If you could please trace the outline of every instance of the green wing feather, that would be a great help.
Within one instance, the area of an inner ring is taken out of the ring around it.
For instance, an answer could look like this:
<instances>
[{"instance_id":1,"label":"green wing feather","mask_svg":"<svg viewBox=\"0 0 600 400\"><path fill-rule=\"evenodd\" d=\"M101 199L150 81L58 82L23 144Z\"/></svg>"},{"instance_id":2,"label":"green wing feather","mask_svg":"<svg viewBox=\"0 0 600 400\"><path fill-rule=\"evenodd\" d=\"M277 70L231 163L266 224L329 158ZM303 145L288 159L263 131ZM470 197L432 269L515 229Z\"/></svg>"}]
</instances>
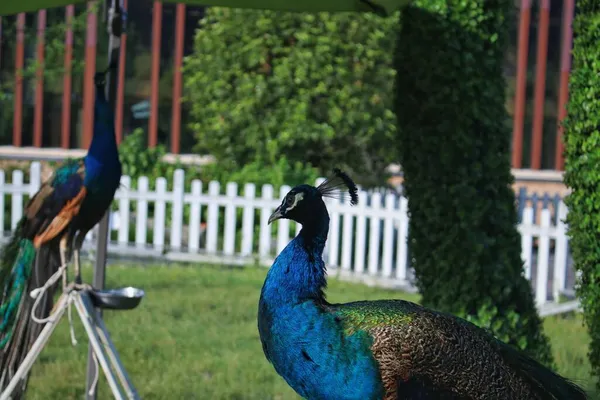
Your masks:
<instances>
[{"instance_id":1,"label":"green wing feather","mask_svg":"<svg viewBox=\"0 0 600 400\"><path fill-rule=\"evenodd\" d=\"M56 246L42 246L39 250L34 247L34 238L46 230L64 206L80 192L85 174L83 159L74 159L62 164L47 181L42 184L40 188L25 206L23 215L7 244L0 250L0 288L1 292L0 313L0 371L8 371L0 377L0 388L4 388L24 358L30 345L39 334L43 326L32 321L29 316L34 302L28 294L32 288L42 286L55 271L59 264ZM37 311L38 315L47 315L52 307L53 288L44 295ZM18 399L27 384L27 380L23 380L13 395Z\"/></svg>"}]
</instances>

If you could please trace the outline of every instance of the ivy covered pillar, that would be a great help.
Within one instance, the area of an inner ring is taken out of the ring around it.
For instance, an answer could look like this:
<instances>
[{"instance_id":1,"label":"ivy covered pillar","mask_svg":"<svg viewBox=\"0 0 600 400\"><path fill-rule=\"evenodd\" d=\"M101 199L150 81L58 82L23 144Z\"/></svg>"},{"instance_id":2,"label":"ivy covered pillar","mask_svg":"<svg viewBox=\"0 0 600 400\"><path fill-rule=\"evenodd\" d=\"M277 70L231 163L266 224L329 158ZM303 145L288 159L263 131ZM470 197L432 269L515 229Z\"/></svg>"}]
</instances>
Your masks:
<instances>
[{"instance_id":1,"label":"ivy covered pillar","mask_svg":"<svg viewBox=\"0 0 600 400\"><path fill-rule=\"evenodd\" d=\"M568 113L564 126L566 158L565 173L565 182L572 192L565 200L569 209L567 220L569 229L570 243L576 268L581 275L577 287L577 293L583 309L584 320L591 337L589 356L593 374L600 378L600 190L600 0L577 0L577 12L574 24L573 68L570 78ZM597 387L600 391L600 380L596 380Z\"/></svg>"},{"instance_id":2,"label":"ivy covered pillar","mask_svg":"<svg viewBox=\"0 0 600 400\"><path fill-rule=\"evenodd\" d=\"M550 346L534 304L533 292L529 282L523 275L523 266L510 164L511 143L510 120L505 109L505 84L503 69L509 24L514 22L514 0L416 0L403 11L395 61L397 71L396 86L396 108L400 141L400 162L403 169L410 214L410 248L418 285L424 305L468 318L477 324L491 329L498 338L524 350L543 363L552 365Z\"/></svg>"}]
</instances>

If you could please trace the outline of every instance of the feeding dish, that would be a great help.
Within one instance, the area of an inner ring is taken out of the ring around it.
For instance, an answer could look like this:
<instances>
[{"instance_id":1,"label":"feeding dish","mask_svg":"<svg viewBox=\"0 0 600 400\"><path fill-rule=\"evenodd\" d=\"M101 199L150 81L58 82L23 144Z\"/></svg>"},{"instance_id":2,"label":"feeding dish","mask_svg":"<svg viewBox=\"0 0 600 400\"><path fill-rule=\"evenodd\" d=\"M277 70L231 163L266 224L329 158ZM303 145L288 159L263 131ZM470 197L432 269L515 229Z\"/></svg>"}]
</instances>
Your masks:
<instances>
[{"instance_id":1,"label":"feeding dish","mask_svg":"<svg viewBox=\"0 0 600 400\"><path fill-rule=\"evenodd\" d=\"M93 290L89 291L90 297L95 307L103 309L125 310L137 308L145 293L142 289L131 287L125 287L125 288L101 290Z\"/></svg>"}]
</instances>

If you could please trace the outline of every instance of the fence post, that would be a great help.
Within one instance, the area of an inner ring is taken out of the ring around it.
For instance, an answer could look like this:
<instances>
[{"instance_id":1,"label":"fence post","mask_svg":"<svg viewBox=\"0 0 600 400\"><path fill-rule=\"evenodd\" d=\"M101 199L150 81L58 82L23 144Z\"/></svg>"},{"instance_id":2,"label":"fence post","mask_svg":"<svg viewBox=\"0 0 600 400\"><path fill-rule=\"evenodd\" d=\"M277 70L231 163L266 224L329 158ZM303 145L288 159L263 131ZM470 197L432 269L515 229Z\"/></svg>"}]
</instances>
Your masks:
<instances>
[{"instance_id":1,"label":"fence post","mask_svg":"<svg viewBox=\"0 0 600 400\"><path fill-rule=\"evenodd\" d=\"M539 243L538 249L537 266L536 289L536 301L539 306L543 305L547 300L549 274L548 274L550 243L550 234L549 232L551 217L549 209L545 208L541 212L541 221Z\"/></svg>"},{"instance_id":2,"label":"fence post","mask_svg":"<svg viewBox=\"0 0 600 400\"><path fill-rule=\"evenodd\" d=\"M379 263L380 227L380 217L379 212L381 208L381 195L378 191L372 194L371 199L370 227L368 259L368 273L373 276L377 275L378 271Z\"/></svg>"},{"instance_id":3,"label":"fence post","mask_svg":"<svg viewBox=\"0 0 600 400\"><path fill-rule=\"evenodd\" d=\"M285 247L289 241L289 220L283 218L278 220L277 233L277 253L281 252ZM291 186L283 185L280 189L280 198L282 198L291 190Z\"/></svg>"},{"instance_id":4,"label":"fence post","mask_svg":"<svg viewBox=\"0 0 600 400\"><path fill-rule=\"evenodd\" d=\"M262 195L262 205L260 213L259 245L259 255L261 259L266 257L270 254L271 240L271 226L268 225L268 219L272 211L271 203L273 198L273 186L269 184L264 184L261 191Z\"/></svg>"},{"instance_id":5,"label":"fence post","mask_svg":"<svg viewBox=\"0 0 600 400\"><path fill-rule=\"evenodd\" d=\"M218 215L219 207L216 201L220 193L220 185L218 181L211 181L209 184L209 197L207 211L206 245L206 251L210 254L215 254L217 250L218 230L218 222L219 224Z\"/></svg>"},{"instance_id":6,"label":"fence post","mask_svg":"<svg viewBox=\"0 0 600 400\"><path fill-rule=\"evenodd\" d=\"M183 169L177 169L174 173L173 196L172 219L171 224L170 245L173 250L180 250L182 241L183 219L184 198L185 184L185 175Z\"/></svg>"},{"instance_id":7,"label":"fence post","mask_svg":"<svg viewBox=\"0 0 600 400\"><path fill-rule=\"evenodd\" d=\"M393 222L395 211L394 206L395 200L395 196L392 192L385 195L385 210L386 210L384 222L383 237L382 271L382 276L386 278L391 277L392 273L393 245L393 236L394 232L393 227Z\"/></svg>"},{"instance_id":8,"label":"fence post","mask_svg":"<svg viewBox=\"0 0 600 400\"><path fill-rule=\"evenodd\" d=\"M524 207L522 220L520 228L521 238L521 257L524 263L524 274L527 279L531 279L532 252L533 240L530 230L533 224L534 214L534 209L530 206Z\"/></svg>"},{"instance_id":9,"label":"fence post","mask_svg":"<svg viewBox=\"0 0 600 400\"><path fill-rule=\"evenodd\" d=\"M407 238L408 240L408 228L409 224L408 209L408 200L403 195L400 199L400 210L399 214L400 218L399 222L397 250L396 271L396 278L405 281L407 278L408 245Z\"/></svg>"},{"instance_id":10,"label":"fence post","mask_svg":"<svg viewBox=\"0 0 600 400\"><path fill-rule=\"evenodd\" d=\"M157 199L154 205L153 244L156 249L162 252L164 248L165 231L166 221L166 209L167 187L167 180L163 177L156 178L156 193Z\"/></svg>"},{"instance_id":11,"label":"fence post","mask_svg":"<svg viewBox=\"0 0 600 400\"><path fill-rule=\"evenodd\" d=\"M149 190L149 179L145 176L138 177L138 186L137 190L138 194L138 199L136 205L136 221L135 240L136 246L145 246L146 244L148 213L148 203L147 199Z\"/></svg>"},{"instance_id":12,"label":"fence post","mask_svg":"<svg viewBox=\"0 0 600 400\"><path fill-rule=\"evenodd\" d=\"M244 187L244 207L242 221L242 239L241 252L242 256L251 256L253 248L254 224L254 217L255 207L254 203L255 193L255 184L247 183Z\"/></svg>"},{"instance_id":13,"label":"fence post","mask_svg":"<svg viewBox=\"0 0 600 400\"><path fill-rule=\"evenodd\" d=\"M121 181L121 186L118 190L119 202L120 224L118 234L118 241L119 245L127 245L129 241L128 234L129 236L129 218L130 208L129 192L131 189L131 178L128 176L122 176Z\"/></svg>"},{"instance_id":14,"label":"fence post","mask_svg":"<svg viewBox=\"0 0 600 400\"><path fill-rule=\"evenodd\" d=\"M567 241L568 241L566 232L567 228L565 220L567 216L567 208L564 202L561 201L558 205L556 224L556 229L554 271L553 294L553 298L556 303L559 300L559 296L562 291L566 289L566 278L567 256Z\"/></svg>"},{"instance_id":15,"label":"fence post","mask_svg":"<svg viewBox=\"0 0 600 400\"><path fill-rule=\"evenodd\" d=\"M331 198L329 203L330 215L330 231L328 241L328 263L330 266L337 267L339 263L339 258L340 242L339 238L340 222L340 197Z\"/></svg>"},{"instance_id":16,"label":"fence post","mask_svg":"<svg viewBox=\"0 0 600 400\"><path fill-rule=\"evenodd\" d=\"M354 273L358 275L363 273L365 268L366 242L366 230L367 226L366 221L366 209L367 193L361 190L358 194L357 217L357 225L355 254L354 265Z\"/></svg>"},{"instance_id":17,"label":"fence post","mask_svg":"<svg viewBox=\"0 0 600 400\"><path fill-rule=\"evenodd\" d=\"M30 168L30 176L29 193L32 197L39 189L41 185L41 164L38 162L32 162Z\"/></svg>"},{"instance_id":18,"label":"fence post","mask_svg":"<svg viewBox=\"0 0 600 400\"><path fill-rule=\"evenodd\" d=\"M23 172L20 170L14 170L12 178L12 185L14 189L11 198L11 231L15 229L18 223L22 216L23 204Z\"/></svg>"},{"instance_id":19,"label":"fence post","mask_svg":"<svg viewBox=\"0 0 600 400\"><path fill-rule=\"evenodd\" d=\"M192 181L191 188L191 196L190 217L189 226L188 249L189 252L196 252L199 250L201 219L201 207L200 198L202 191L202 182L196 179Z\"/></svg>"},{"instance_id":20,"label":"fence post","mask_svg":"<svg viewBox=\"0 0 600 400\"><path fill-rule=\"evenodd\" d=\"M342 249L341 268L346 271L349 271L351 268L352 254L353 236L354 231L353 227L354 223L354 219L353 210L349 209L349 203L344 203L344 210L342 232Z\"/></svg>"},{"instance_id":21,"label":"fence post","mask_svg":"<svg viewBox=\"0 0 600 400\"><path fill-rule=\"evenodd\" d=\"M226 186L227 205L225 207L224 234L223 242L224 240L223 252L227 255L233 255L235 250L236 228L236 208L234 202L237 195L237 183L229 182Z\"/></svg>"}]
</instances>

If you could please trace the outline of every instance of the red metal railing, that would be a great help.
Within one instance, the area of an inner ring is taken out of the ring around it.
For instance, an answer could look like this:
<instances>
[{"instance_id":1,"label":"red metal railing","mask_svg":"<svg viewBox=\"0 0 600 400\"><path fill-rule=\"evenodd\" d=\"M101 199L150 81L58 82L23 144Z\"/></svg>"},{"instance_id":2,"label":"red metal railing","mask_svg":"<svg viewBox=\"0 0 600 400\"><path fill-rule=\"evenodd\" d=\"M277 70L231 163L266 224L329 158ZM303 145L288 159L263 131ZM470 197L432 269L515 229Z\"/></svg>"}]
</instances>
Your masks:
<instances>
[{"instance_id":1,"label":"red metal railing","mask_svg":"<svg viewBox=\"0 0 600 400\"><path fill-rule=\"evenodd\" d=\"M23 93L23 81L22 72L24 65L24 42L25 14L18 14L17 20L16 45L15 68L15 79L14 102L13 131L13 146L21 146L22 140L22 115Z\"/></svg>"},{"instance_id":2,"label":"red metal railing","mask_svg":"<svg viewBox=\"0 0 600 400\"><path fill-rule=\"evenodd\" d=\"M96 60L97 42L97 14L93 10L93 3L88 3L88 9L86 37L85 56L84 82L83 101L83 143L78 147L87 148L91 142L93 127L94 105L94 80Z\"/></svg>"},{"instance_id":3,"label":"red metal railing","mask_svg":"<svg viewBox=\"0 0 600 400\"><path fill-rule=\"evenodd\" d=\"M560 122L564 120L567 114L566 106L568 101L568 85L571 63L571 51L573 38L572 25L574 17L575 5L575 0L564 0L564 6L562 22L561 66L560 73L560 79L558 109L558 122L559 120L556 142L555 165L555 170L563 170L564 166L564 159L563 154L564 148L562 139L563 137L563 130Z\"/></svg>"},{"instance_id":4,"label":"red metal railing","mask_svg":"<svg viewBox=\"0 0 600 400\"><path fill-rule=\"evenodd\" d=\"M62 119L61 120L61 147L66 149L70 148L71 111L72 81L72 74L73 40L72 20L74 16L74 5L70 5L66 7L66 20L67 28L65 36L64 74L63 79Z\"/></svg>"},{"instance_id":5,"label":"red metal railing","mask_svg":"<svg viewBox=\"0 0 600 400\"><path fill-rule=\"evenodd\" d=\"M123 124L124 100L126 55L127 43L127 33L123 32L121 39L121 43L119 59L119 68L117 88L116 110L115 115L115 120L116 128L115 126L116 139L118 144L122 141L123 135ZM123 0L123 7L126 11L128 4L127 0Z\"/></svg>"},{"instance_id":6,"label":"red metal railing","mask_svg":"<svg viewBox=\"0 0 600 400\"><path fill-rule=\"evenodd\" d=\"M185 21L185 12L186 8L184 4L178 4L176 11L175 36L174 76L172 106L171 133L171 152L177 155L180 151L180 139L181 117L182 76L181 68L183 61L184 43Z\"/></svg>"},{"instance_id":7,"label":"red metal railing","mask_svg":"<svg viewBox=\"0 0 600 400\"><path fill-rule=\"evenodd\" d=\"M36 73L35 105L34 118L34 122L33 145L36 147L42 147L42 134L43 112L44 91L43 66L45 55L45 46L44 37L46 26L46 10L39 10L37 18L37 59L38 67Z\"/></svg>"},{"instance_id":8,"label":"red metal railing","mask_svg":"<svg viewBox=\"0 0 600 400\"><path fill-rule=\"evenodd\" d=\"M518 44L517 67L514 109L513 124L513 139L512 166L516 168L521 168L523 133L525 116L527 65L531 11L531 0L524 0L521 2L519 27L518 36Z\"/></svg>"},{"instance_id":9,"label":"red metal railing","mask_svg":"<svg viewBox=\"0 0 600 400\"><path fill-rule=\"evenodd\" d=\"M534 101L533 127L532 136L531 157L531 169L540 169L541 165L543 128L544 116L544 106L546 83L547 55L548 51L549 20L550 18L550 0L541 0L539 16L537 47L535 88Z\"/></svg>"},{"instance_id":10,"label":"red metal railing","mask_svg":"<svg viewBox=\"0 0 600 400\"><path fill-rule=\"evenodd\" d=\"M551 0L520 0L517 47L516 76L513 116L513 142L512 167L522 168L527 108L527 77L532 11L537 10L537 37L531 139L529 151L529 166L533 169L541 169L542 158L547 79L550 11ZM562 170L564 164L561 122L566 116L566 105L568 98L568 80L570 69L570 55L572 43L572 25L574 14L575 0L564 0L562 8L560 69L556 135L553 159L555 169ZM171 151L176 154L180 152L181 128L182 67L184 48L186 5L177 4L175 16L172 99L170 137ZM159 90L163 13L163 4L154 0L152 14L151 66L150 79L150 112L148 128L148 142L151 147L158 144ZM89 13L87 20L83 98L82 129L82 142L76 146L86 148L91 140L92 131L94 87L93 78L95 71L97 44L97 17L95 13ZM60 146L64 148L70 147L73 40L73 30L68 28L65 38L66 48L64 59L65 73L63 79L63 86ZM127 35L123 35L122 39L116 109L116 125L117 141L121 141L123 134ZM15 78L14 105L14 121L12 143L16 146L22 146L23 83L17 71ZM40 71L36 80L33 139L33 146L42 146L43 118L43 95L44 85ZM24 62L24 40L25 14L19 14L16 24L17 32L15 48L15 71L22 70ZM41 10L38 14L37 59L41 64L44 60L44 33L46 22L46 12ZM65 19L70 22L74 15L74 6L66 6ZM2 19L0 19L0 44L2 40Z\"/></svg>"},{"instance_id":11,"label":"red metal railing","mask_svg":"<svg viewBox=\"0 0 600 400\"><path fill-rule=\"evenodd\" d=\"M150 116L148 135L148 145L154 148L157 144L158 120L159 83L160 73L160 59L162 24L162 3L158 1L154 1L153 8L152 35L152 62L151 77Z\"/></svg>"}]
</instances>

